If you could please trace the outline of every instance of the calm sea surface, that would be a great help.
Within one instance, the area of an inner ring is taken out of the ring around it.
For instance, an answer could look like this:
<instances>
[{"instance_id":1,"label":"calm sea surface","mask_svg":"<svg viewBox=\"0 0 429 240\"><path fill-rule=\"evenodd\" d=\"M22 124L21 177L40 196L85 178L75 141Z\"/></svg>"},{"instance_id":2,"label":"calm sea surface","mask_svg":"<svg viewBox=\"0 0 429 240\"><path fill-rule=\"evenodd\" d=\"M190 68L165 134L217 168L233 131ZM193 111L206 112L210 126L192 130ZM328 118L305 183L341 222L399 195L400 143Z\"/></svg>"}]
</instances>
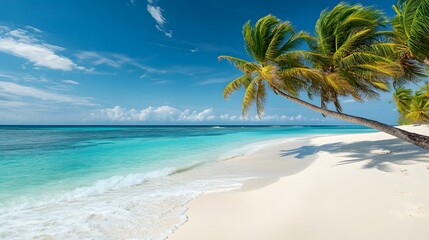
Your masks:
<instances>
[{"instance_id":1,"label":"calm sea surface","mask_svg":"<svg viewBox=\"0 0 429 240\"><path fill-rule=\"evenodd\" d=\"M238 187L241 183L242 179L232 177L187 179L182 181L172 180L174 173L190 169L205 163L247 154L257 149L258 143L270 140L301 137L311 135L357 133L374 132L370 129L356 126L269 126L259 127L224 126L116 126L112 127L28 126L0 126L0 238L11 239L26 239L33 238L76 239L87 238L94 239L125 238L148 239L163 239L178 224L184 221L184 204L194 197L204 192L221 191Z\"/></svg>"}]
</instances>

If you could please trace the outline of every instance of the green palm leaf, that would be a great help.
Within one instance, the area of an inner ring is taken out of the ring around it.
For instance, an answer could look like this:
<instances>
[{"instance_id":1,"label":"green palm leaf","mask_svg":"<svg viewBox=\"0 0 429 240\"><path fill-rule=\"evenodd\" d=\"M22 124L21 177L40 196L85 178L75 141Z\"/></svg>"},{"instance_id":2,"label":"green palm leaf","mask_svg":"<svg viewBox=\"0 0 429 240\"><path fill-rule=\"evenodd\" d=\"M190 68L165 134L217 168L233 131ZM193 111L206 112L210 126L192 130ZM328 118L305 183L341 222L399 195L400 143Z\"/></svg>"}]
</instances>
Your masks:
<instances>
[{"instance_id":1,"label":"green palm leaf","mask_svg":"<svg viewBox=\"0 0 429 240\"><path fill-rule=\"evenodd\" d=\"M393 39L397 44L402 44L405 51L403 51L403 58L408 59L415 59L421 63L425 61L429 56L429 0L399 0L397 4L392 7L396 11L396 16L392 19L393 31L394 35Z\"/></svg>"},{"instance_id":2,"label":"green palm leaf","mask_svg":"<svg viewBox=\"0 0 429 240\"><path fill-rule=\"evenodd\" d=\"M302 54L310 63L310 68L316 69L323 74L315 76L307 74L307 78L312 77L314 82L318 82L318 84L311 83L312 88L317 88L321 98L321 107L327 107L329 102L333 103L337 111L342 111L339 102L339 97L351 96L358 101L379 96L378 91L386 91L390 89L389 78L401 76L403 72L401 66L397 61L399 45L391 43L382 28L387 22L384 14L376 9L359 5L351 5L342 2L331 10L324 10L316 24L316 44L310 46L312 54Z\"/></svg>"},{"instance_id":3,"label":"green palm leaf","mask_svg":"<svg viewBox=\"0 0 429 240\"><path fill-rule=\"evenodd\" d=\"M246 74L246 75L241 76L230 82L224 89L224 98L228 98L231 94L238 90L240 87L244 87L248 85L249 85L252 80L252 78L251 76Z\"/></svg>"},{"instance_id":4,"label":"green palm leaf","mask_svg":"<svg viewBox=\"0 0 429 240\"><path fill-rule=\"evenodd\" d=\"M257 70L258 68L258 66L253 63L247 61L239 58L228 56L219 56L218 59L219 60L225 59L226 60L233 64L234 66L240 70L245 73L250 73Z\"/></svg>"},{"instance_id":5,"label":"green palm leaf","mask_svg":"<svg viewBox=\"0 0 429 240\"><path fill-rule=\"evenodd\" d=\"M261 119L264 111L264 106L266 99L266 89L265 85L263 81L258 81L257 86L256 101L256 105L258 117Z\"/></svg>"},{"instance_id":6,"label":"green palm leaf","mask_svg":"<svg viewBox=\"0 0 429 240\"><path fill-rule=\"evenodd\" d=\"M293 53L288 51L303 42L310 41L311 37L306 32L300 32L296 34L292 26L289 22L282 22L271 14L258 20L253 28L249 21L243 27L243 36L247 53L253 60L253 62L230 56L220 56L219 60L225 59L234 65L238 69L244 73L244 75L234 80L227 85L224 90L224 98L228 97L242 86L245 88L245 92L242 104L242 111L243 115L247 114L252 104L256 104L257 113L260 118L263 115L267 86L272 89L276 88L281 89L296 96L300 89L305 87L304 81L291 81L292 77L288 79L282 77L280 71L298 66L304 66L301 62L303 58L299 52Z\"/></svg>"},{"instance_id":7,"label":"green palm leaf","mask_svg":"<svg viewBox=\"0 0 429 240\"><path fill-rule=\"evenodd\" d=\"M429 123L429 98L422 96L415 96L410 106L410 112L405 116L409 119L416 123Z\"/></svg>"},{"instance_id":8,"label":"green palm leaf","mask_svg":"<svg viewBox=\"0 0 429 240\"><path fill-rule=\"evenodd\" d=\"M409 113L411 103L413 99L411 92L412 93L411 89L407 89L403 87L400 87L396 89L393 95L393 99L396 105L398 110L401 114L405 114Z\"/></svg>"},{"instance_id":9,"label":"green palm leaf","mask_svg":"<svg viewBox=\"0 0 429 240\"><path fill-rule=\"evenodd\" d=\"M243 116L247 116L249 109L254 102L255 102L257 94L257 83L254 81L252 81L246 88L244 96L242 103L242 114Z\"/></svg>"}]
</instances>

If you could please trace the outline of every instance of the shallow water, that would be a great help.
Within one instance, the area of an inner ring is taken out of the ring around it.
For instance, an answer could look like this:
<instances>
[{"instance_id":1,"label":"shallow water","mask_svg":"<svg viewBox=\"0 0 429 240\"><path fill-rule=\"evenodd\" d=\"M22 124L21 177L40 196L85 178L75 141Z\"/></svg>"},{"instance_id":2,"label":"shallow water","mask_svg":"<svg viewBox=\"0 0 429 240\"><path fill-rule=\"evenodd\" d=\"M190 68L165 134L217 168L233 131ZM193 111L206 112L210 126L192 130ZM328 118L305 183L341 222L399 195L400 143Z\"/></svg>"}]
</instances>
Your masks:
<instances>
[{"instance_id":1,"label":"shallow water","mask_svg":"<svg viewBox=\"0 0 429 240\"><path fill-rule=\"evenodd\" d=\"M98 239L132 238L143 239L162 239L185 219L184 213L185 209L184 204L202 193L238 188L248 176L237 174L219 174L195 177L195 179L172 177L175 173L188 170L205 163L229 158L250 153L264 146L261 142L276 139L293 138L311 135L373 132L369 129L355 126L277 126L273 127L209 126L172 126L82 127L56 127L52 126L34 127L2 126L0 130L0 213L0 238L11 239L45 238L64 239L79 239L83 238Z\"/></svg>"}]
</instances>

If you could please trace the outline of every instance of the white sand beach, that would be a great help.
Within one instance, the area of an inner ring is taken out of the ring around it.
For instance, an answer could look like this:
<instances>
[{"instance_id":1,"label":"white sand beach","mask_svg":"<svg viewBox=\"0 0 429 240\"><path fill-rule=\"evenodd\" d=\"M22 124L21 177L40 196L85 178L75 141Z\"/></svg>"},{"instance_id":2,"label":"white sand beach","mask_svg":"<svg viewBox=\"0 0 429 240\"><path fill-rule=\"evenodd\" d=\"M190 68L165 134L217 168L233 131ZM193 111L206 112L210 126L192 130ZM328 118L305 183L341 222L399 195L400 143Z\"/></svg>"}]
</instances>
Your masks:
<instances>
[{"instance_id":1,"label":"white sand beach","mask_svg":"<svg viewBox=\"0 0 429 240\"><path fill-rule=\"evenodd\" d=\"M207 194L195 199L188 204L188 221L174 232L168 239L174 240L211 239L257 240L312 239L339 239L343 240L360 239L409 239L418 240L429 239L429 152L402 141L383 133L371 133L318 137L294 146L287 142L264 148L251 155L231 160L227 164L242 164L250 169L256 168L267 173L267 177L249 181L239 190L227 192ZM405 126L407 130L429 135L429 126ZM290 166L294 166L294 171L286 170ZM280 178L271 177L278 174Z\"/></svg>"}]
</instances>

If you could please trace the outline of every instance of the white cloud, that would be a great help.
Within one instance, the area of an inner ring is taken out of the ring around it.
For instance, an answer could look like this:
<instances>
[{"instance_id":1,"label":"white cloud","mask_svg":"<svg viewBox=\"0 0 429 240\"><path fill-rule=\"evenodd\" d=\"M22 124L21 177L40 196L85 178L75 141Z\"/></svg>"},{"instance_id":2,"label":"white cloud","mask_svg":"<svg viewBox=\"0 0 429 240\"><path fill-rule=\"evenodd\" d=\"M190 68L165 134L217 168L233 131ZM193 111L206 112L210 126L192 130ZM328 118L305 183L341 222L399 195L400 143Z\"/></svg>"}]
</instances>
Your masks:
<instances>
[{"instance_id":1,"label":"white cloud","mask_svg":"<svg viewBox=\"0 0 429 240\"><path fill-rule=\"evenodd\" d=\"M320 121L325 121L325 119L313 118L307 118L300 114L294 116L278 115L263 115L262 119L255 115L245 119L240 115L221 114L217 116L214 112L213 108L208 108L201 111L186 109L180 109L165 105L166 106L154 107L152 106L138 110L133 108L131 109L124 108L120 106L116 106L112 108L107 108L99 110L98 111L102 119L106 119L113 121L158 121L181 122L196 122L213 121L217 120L221 122L287 122Z\"/></svg>"},{"instance_id":2,"label":"white cloud","mask_svg":"<svg viewBox=\"0 0 429 240\"><path fill-rule=\"evenodd\" d=\"M157 27L162 27L165 23L166 20L165 19L162 14L162 10L163 11L159 6L154 6L149 4L148 3L147 8L148 11L155 20L157 24ZM158 30L162 31L161 29Z\"/></svg>"},{"instance_id":3,"label":"white cloud","mask_svg":"<svg viewBox=\"0 0 429 240\"><path fill-rule=\"evenodd\" d=\"M43 76L38 76L26 73L24 71L10 72L1 72L0 70L0 81L12 81L16 82L21 81L31 82L44 83L52 83L55 82Z\"/></svg>"},{"instance_id":4,"label":"white cloud","mask_svg":"<svg viewBox=\"0 0 429 240\"><path fill-rule=\"evenodd\" d=\"M150 73L164 73L167 71L157 69L143 64L134 59L122 54L112 53L105 53L90 51L83 51L76 54L76 57L81 61L89 61L93 66L102 65L106 65L115 68L119 68L125 65L129 65L133 66Z\"/></svg>"},{"instance_id":5,"label":"white cloud","mask_svg":"<svg viewBox=\"0 0 429 240\"><path fill-rule=\"evenodd\" d=\"M157 80L153 81L153 84L155 84L159 85L171 83L173 81L167 80Z\"/></svg>"},{"instance_id":6,"label":"white cloud","mask_svg":"<svg viewBox=\"0 0 429 240\"><path fill-rule=\"evenodd\" d=\"M15 75L10 74L6 73L0 73L0 77L2 78L6 78L12 80L19 80L19 78Z\"/></svg>"},{"instance_id":7,"label":"white cloud","mask_svg":"<svg viewBox=\"0 0 429 240\"><path fill-rule=\"evenodd\" d=\"M118 68L121 67L122 63L114 60L102 55L102 54L92 51L83 51L75 55L80 60L91 60L93 65L106 65L114 68Z\"/></svg>"},{"instance_id":8,"label":"white cloud","mask_svg":"<svg viewBox=\"0 0 429 240\"><path fill-rule=\"evenodd\" d=\"M15 83L9 82L0 81L0 95L5 96L3 97L9 98L26 97L33 98L45 101L51 101L65 103L73 105L96 106L91 100L91 98L60 94L55 93L44 89L20 85Z\"/></svg>"},{"instance_id":9,"label":"white cloud","mask_svg":"<svg viewBox=\"0 0 429 240\"><path fill-rule=\"evenodd\" d=\"M0 30L0 51L14 56L26 59L31 62L37 67L44 67L59 70L69 71L75 69L84 68L75 64L73 61L66 57L57 54L58 50L63 52L64 48L46 43L38 39L36 34L30 34L27 30L21 29L14 29L12 30L3 26ZM38 33L42 32L39 30L32 29L32 31Z\"/></svg>"},{"instance_id":10,"label":"white cloud","mask_svg":"<svg viewBox=\"0 0 429 240\"><path fill-rule=\"evenodd\" d=\"M213 120L215 117L212 113L213 109L209 108L202 111L191 111L190 109L180 110L176 108L165 105L160 107L150 107L139 110L133 109L128 109L118 106L111 108L101 109L100 112L106 116L109 120L116 121L192 121L190 122L197 121Z\"/></svg>"},{"instance_id":11,"label":"white cloud","mask_svg":"<svg viewBox=\"0 0 429 240\"><path fill-rule=\"evenodd\" d=\"M31 26L26 26L25 28L29 29L37 33L41 33L43 32L39 29L35 27Z\"/></svg>"},{"instance_id":12,"label":"white cloud","mask_svg":"<svg viewBox=\"0 0 429 240\"><path fill-rule=\"evenodd\" d=\"M157 74L176 73L191 76L198 74L206 74L215 71L216 69L212 67L197 66L189 65L174 65L167 68L155 68L141 63L138 59L132 58L126 55L122 54L107 52L82 51L74 55L82 62L85 62L85 64L94 66L103 65L115 68L120 68L124 66L133 66L146 72L139 77L144 78L149 76L151 74ZM225 78L225 82L226 81L233 78ZM214 80L213 78L208 80Z\"/></svg>"},{"instance_id":13,"label":"white cloud","mask_svg":"<svg viewBox=\"0 0 429 240\"><path fill-rule=\"evenodd\" d=\"M273 122L292 121L297 121L295 122L304 121L323 121L326 119L312 118L304 117L303 115L299 114L294 116L280 115L266 115L263 113L261 118L260 119L258 115L251 116L244 118L240 115L233 115L225 114L219 115L219 119L222 121L240 121L261 122Z\"/></svg>"},{"instance_id":14,"label":"white cloud","mask_svg":"<svg viewBox=\"0 0 429 240\"><path fill-rule=\"evenodd\" d=\"M234 115L230 117L229 120L234 121L242 119L242 118L239 117L235 115Z\"/></svg>"},{"instance_id":15,"label":"white cloud","mask_svg":"<svg viewBox=\"0 0 429 240\"><path fill-rule=\"evenodd\" d=\"M228 79L230 78L210 78L212 79L208 79L201 81L198 82L197 85L205 85L214 84L225 83L229 81L234 78Z\"/></svg>"},{"instance_id":16,"label":"white cloud","mask_svg":"<svg viewBox=\"0 0 429 240\"><path fill-rule=\"evenodd\" d=\"M164 33L167 37L171 38L173 33L171 30L167 30L164 26L164 25L166 22L166 20L163 15L163 9L158 6L156 6L156 3L152 0L148 0L147 10L155 21L156 21L156 28L160 31Z\"/></svg>"},{"instance_id":17,"label":"white cloud","mask_svg":"<svg viewBox=\"0 0 429 240\"><path fill-rule=\"evenodd\" d=\"M219 119L222 120L228 120L229 118L229 114L223 114L219 116Z\"/></svg>"},{"instance_id":18,"label":"white cloud","mask_svg":"<svg viewBox=\"0 0 429 240\"><path fill-rule=\"evenodd\" d=\"M3 107L11 108L9 107L15 108L28 106L28 103L16 101L0 100L0 107L5 108Z\"/></svg>"},{"instance_id":19,"label":"white cloud","mask_svg":"<svg viewBox=\"0 0 429 240\"><path fill-rule=\"evenodd\" d=\"M194 111L187 109L181 113L178 120L181 121L198 121L211 120L215 119L215 116L212 114L213 110L211 107L200 112L194 110Z\"/></svg>"},{"instance_id":20,"label":"white cloud","mask_svg":"<svg viewBox=\"0 0 429 240\"><path fill-rule=\"evenodd\" d=\"M72 80L65 80L61 81L67 84L74 85L79 85L80 83L76 81Z\"/></svg>"}]
</instances>

